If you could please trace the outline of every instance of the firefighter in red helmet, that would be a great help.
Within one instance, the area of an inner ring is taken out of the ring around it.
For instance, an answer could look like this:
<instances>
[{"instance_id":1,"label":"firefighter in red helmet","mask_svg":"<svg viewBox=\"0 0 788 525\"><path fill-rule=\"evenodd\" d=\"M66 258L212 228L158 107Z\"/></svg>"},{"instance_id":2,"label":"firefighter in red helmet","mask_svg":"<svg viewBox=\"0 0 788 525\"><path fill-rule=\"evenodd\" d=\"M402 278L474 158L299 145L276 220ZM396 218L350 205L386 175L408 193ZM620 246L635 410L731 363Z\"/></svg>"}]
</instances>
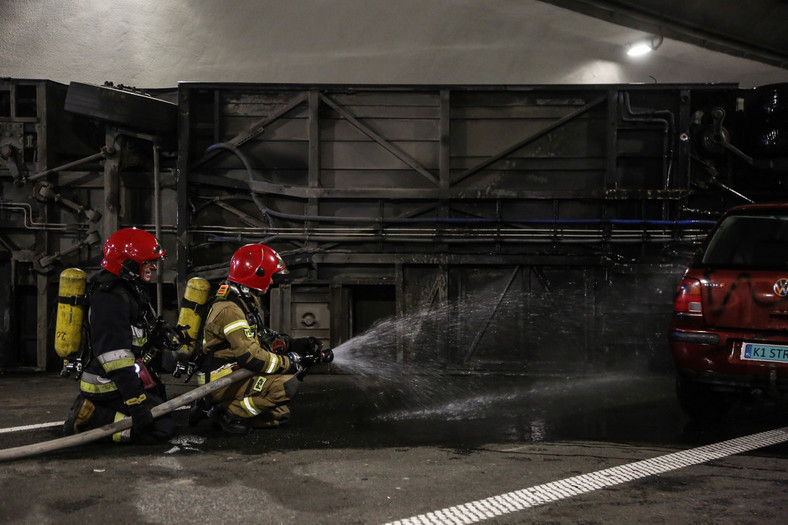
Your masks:
<instances>
[{"instance_id":1,"label":"firefighter in red helmet","mask_svg":"<svg viewBox=\"0 0 788 525\"><path fill-rule=\"evenodd\" d=\"M153 443L166 440L174 435L175 427L173 417L166 415L154 420L150 408L165 401L166 395L156 369L158 362L150 357L158 353L148 338L156 317L147 288L153 274L166 253L152 234L138 228L125 228L111 235L105 244L101 270L91 278L89 289L89 342L92 352L91 358L80 377L80 391L64 424L64 433L68 435L99 427L127 416L132 416L132 428L112 436L113 441L132 441L138 443Z\"/></svg>"},{"instance_id":2,"label":"firefighter in red helmet","mask_svg":"<svg viewBox=\"0 0 788 525\"><path fill-rule=\"evenodd\" d=\"M261 244L248 244L238 249L231 259L228 277L220 286L205 321L203 343L203 358L197 381L202 384L230 373L237 368L246 368L256 373L250 379L232 384L219 390L192 406L189 417L189 424L194 425L206 416L228 432L245 434L252 428L277 427L289 418L288 404L296 393L305 368L319 362L329 361L330 350L323 352L321 342L313 337L293 338L277 334L264 326L261 305L258 295L267 292L276 273L289 273L279 254L269 247Z\"/></svg>"}]
</instances>

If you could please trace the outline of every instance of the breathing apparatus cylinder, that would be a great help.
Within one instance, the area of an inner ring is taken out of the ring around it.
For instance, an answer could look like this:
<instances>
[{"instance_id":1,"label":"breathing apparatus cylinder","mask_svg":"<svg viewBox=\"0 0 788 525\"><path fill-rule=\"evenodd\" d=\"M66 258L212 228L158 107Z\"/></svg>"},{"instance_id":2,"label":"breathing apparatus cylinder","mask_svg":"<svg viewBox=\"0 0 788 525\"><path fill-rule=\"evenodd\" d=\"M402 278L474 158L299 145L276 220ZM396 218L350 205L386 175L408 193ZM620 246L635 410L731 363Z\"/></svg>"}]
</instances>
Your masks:
<instances>
[{"instance_id":1,"label":"breathing apparatus cylinder","mask_svg":"<svg viewBox=\"0 0 788 525\"><path fill-rule=\"evenodd\" d=\"M82 327L85 311L86 272L77 268L68 268L61 272L59 280L59 294L56 321L56 328L54 348L57 354L63 358L67 358L78 353L80 348Z\"/></svg>"},{"instance_id":2,"label":"breathing apparatus cylinder","mask_svg":"<svg viewBox=\"0 0 788 525\"><path fill-rule=\"evenodd\" d=\"M198 310L201 306L205 305L208 299L210 290L210 283L205 279L198 277L193 277L188 281L178 319L177 324L181 326L188 326L187 333L189 337L189 342L181 346L179 352L192 357L197 343L196 339L200 332L203 320Z\"/></svg>"}]
</instances>

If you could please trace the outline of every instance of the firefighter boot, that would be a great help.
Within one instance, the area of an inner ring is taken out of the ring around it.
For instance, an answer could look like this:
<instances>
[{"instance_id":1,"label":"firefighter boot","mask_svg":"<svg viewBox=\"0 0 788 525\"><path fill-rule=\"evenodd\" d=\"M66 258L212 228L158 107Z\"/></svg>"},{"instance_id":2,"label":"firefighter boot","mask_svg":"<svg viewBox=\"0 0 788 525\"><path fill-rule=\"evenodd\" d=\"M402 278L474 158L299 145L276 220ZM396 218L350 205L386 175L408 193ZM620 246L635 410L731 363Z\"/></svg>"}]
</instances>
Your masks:
<instances>
[{"instance_id":1,"label":"firefighter boot","mask_svg":"<svg viewBox=\"0 0 788 525\"><path fill-rule=\"evenodd\" d=\"M75 434L83 431L92 417L96 406L89 400L79 394L75 400L64 423L63 430L63 434L67 436Z\"/></svg>"},{"instance_id":2,"label":"firefighter boot","mask_svg":"<svg viewBox=\"0 0 788 525\"><path fill-rule=\"evenodd\" d=\"M188 425L191 427L196 426L201 421L208 418L208 412L211 407L210 401L206 398L200 398L192 404L189 411L188 420Z\"/></svg>"},{"instance_id":3,"label":"firefighter boot","mask_svg":"<svg viewBox=\"0 0 788 525\"><path fill-rule=\"evenodd\" d=\"M286 424L289 420L290 416L290 410L286 405L282 405L266 411L255 417L251 418L251 424L253 429L276 428Z\"/></svg>"},{"instance_id":4,"label":"firefighter boot","mask_svg":"<svg viewBox=\"0 0 788 525\"><path fill-rule=\"evenodd\" d=\"M224 431L236 434L247 434L250 429L250 424L245 420L234 415L226 408L220 404L214 404L207 413L208 418L212 421L219 424Z\"/></svg>"}]
</instances>

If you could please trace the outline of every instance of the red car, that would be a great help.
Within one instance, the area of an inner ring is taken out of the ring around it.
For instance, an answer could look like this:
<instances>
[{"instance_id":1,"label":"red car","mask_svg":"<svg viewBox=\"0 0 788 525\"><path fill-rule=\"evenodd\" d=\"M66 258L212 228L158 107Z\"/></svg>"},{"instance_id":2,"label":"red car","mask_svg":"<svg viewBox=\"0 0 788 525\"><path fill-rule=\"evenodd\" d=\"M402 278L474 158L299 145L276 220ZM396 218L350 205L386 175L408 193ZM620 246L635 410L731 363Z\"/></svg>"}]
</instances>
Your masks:
<instances>
[{"instance_id":1,"label":"red car","mask_svg":"<svg viewBox=\"0 0 788 525\"><path fill-rule=\"evenodd\" d=\"M677 374L677 392L680 405L690 417L710 419L724 416L736 401L761 396L783 397L788 393L788 204L752 204L729 209L714 227L690 263L677 289L669 335L671 351Z\"/></svg>"}]
</instances>

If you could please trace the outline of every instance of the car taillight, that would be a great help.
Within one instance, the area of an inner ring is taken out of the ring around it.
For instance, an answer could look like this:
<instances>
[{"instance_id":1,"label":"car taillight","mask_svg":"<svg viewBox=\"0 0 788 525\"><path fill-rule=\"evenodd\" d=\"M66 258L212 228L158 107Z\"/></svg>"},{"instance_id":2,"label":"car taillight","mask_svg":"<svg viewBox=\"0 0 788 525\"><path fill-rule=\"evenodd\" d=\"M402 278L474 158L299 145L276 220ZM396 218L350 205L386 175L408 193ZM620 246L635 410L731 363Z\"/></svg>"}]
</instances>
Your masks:
<instances>
[{"instance_id":1,"label":"car taillight","mask_svg":"<svg viewBox=\"0 0 788 525\"><path fill-rule=\"evenodd\" d=\"M690 315L702 315L701 284L699 280L685 277L681 281L679 285L674 303L674 313L680 313Z\"/></svg>"}]
</instances>

